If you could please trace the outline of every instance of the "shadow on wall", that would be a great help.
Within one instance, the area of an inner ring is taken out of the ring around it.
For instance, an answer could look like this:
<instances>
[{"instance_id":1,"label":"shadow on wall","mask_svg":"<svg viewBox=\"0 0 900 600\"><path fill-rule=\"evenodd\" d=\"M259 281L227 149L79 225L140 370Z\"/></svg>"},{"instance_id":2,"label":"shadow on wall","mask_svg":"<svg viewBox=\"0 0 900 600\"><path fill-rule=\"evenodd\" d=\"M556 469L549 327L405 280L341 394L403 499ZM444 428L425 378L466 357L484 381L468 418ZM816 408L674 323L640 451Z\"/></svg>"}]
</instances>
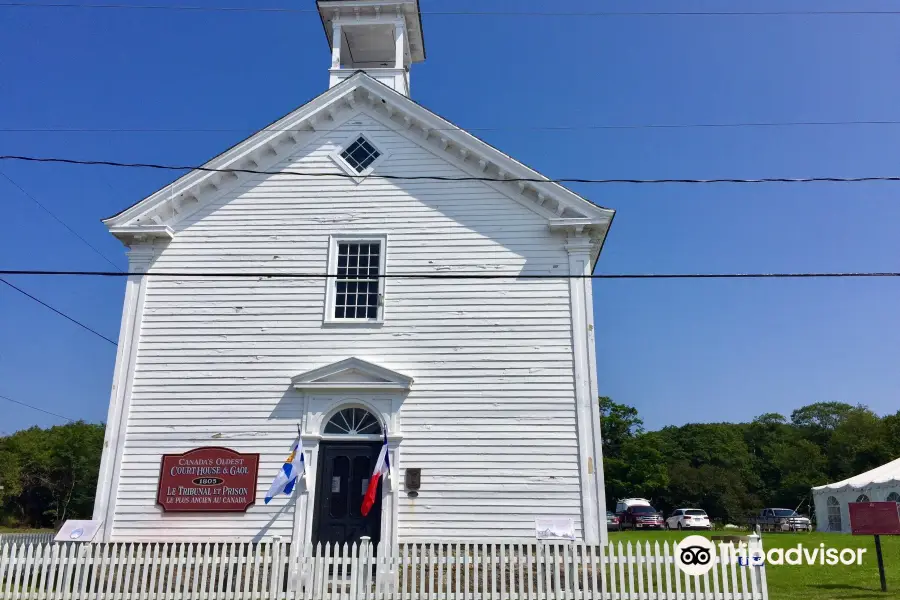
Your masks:
<instances>
[{"instance_id":1,"label":"shadow on wall","mask_svg":"<svg viewBox=\"0 0 900 600\"><path fill-rule=\"evenodd\" d=\"M562 248L564 235L548 233L546 219L484 182L472 181L454 182L450 193L446 182L369 179L358 185L350 180L322 178L314 191L298 183L296 193L315 196L315 202L330 204L327 208L311 206L300 200L293 206L279 207L279 233L272 233L273 248L282 249L296 237L303 238L323 228L347 231L375 231L381 228L393 230L403 223L396 216L402 210L409 220L397 237L417 236L436 227L452 227L455 231L448 234L455 242L481 242L478 256L461 260L430 260L427 252L406 267L411 271L429 273L475 272L484 274L513 272L522 275L551 275L568 273L567 257ZM268 168L272 170L299 169L302 163L315 165L315 171L341 173L340 169L321 156L344 143L349 130L363 130L382 145L401 148L377 167L374 174L401 176L409 174L411 160L420 159L421 165L415 175L464 177L467 173L440 160L430 151L407 139L365 113L357 113L334 125L335 132L325 134ZM284 178L268 175L252 175L247 181L226 191L174 225L177 231L208 227L216 218L212 215L232 204L251 206L268 202L272 194L285 192ZM317 235L321 240L320 256L303 258L325 265L328 235ZM260 255L259 268L285 269L284 261L269 260ZM527 232L532 229L548 234L546 247ZM240 211L230 211L231 218L239 218ZM494 265L490 259L492 253L500 260ZM373 198L381 200L380 205L372 206Z\"/></svg>"},{"instance_id":2,"label":"shadow on wall","mask_svg":"<svg viewBox=\"0 0 900 600\"><path fill-rule=\"evenodd\" d=\"M298 487L285 503L280 507L278 511L273 514L271 518L259 531L251 540L255 543L263 542L272 526L277 522L288 509L296 509L297 499L304 490L305 480L298 482Z\"/></svg>"}]
</instances>

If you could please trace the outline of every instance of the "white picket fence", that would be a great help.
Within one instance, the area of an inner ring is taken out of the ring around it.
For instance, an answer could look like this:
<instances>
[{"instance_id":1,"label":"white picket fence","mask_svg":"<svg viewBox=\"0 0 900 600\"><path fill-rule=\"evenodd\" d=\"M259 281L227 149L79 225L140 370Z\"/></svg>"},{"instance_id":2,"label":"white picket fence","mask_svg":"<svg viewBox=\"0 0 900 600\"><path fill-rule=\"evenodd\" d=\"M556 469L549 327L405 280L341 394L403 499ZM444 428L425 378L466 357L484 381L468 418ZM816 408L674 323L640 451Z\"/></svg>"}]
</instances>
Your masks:
<instances>
[{"instance_id":1,"label":"white picket fence","mask_svg":"<svg viewBox=\"0 0 900 600\"><path fill-rule=\"evenodd\" d=\"M563 600L768 600L764 567L738 565L722 545L714 568L703 576L687 576L674 565L674 546L631 542L598 547L581 544L485 544L443 543L401 544L389 557L380 544L374 553L371 544L309 548L292 557L289 545L278 543L244 544L199 543L15 544L0 546L0 600ZM751 544L761 551L758 539Z\"/></svg>"},{"instance_id":2,"label":"white picket fence","mask_svg":"<svg viewBox=\"0 0 900 600\"><path fill-rule=\"evenodd\" d=\"M0 533L0 545L16 543L17 544L43 544L53 542L56 533Z\"/></svg>"}]
</instances>

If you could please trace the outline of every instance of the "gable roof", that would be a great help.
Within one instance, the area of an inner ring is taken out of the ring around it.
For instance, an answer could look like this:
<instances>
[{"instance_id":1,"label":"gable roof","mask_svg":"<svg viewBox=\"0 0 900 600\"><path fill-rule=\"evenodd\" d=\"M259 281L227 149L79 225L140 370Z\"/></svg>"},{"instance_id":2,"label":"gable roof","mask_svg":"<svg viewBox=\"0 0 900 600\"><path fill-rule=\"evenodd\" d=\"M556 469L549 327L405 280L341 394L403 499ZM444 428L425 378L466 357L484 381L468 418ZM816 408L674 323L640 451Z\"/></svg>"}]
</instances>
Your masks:
<instances>
[{"instance_id":1,"label":"gable roof","mask_svg":"<svg viewBox=\"0 0 900 600\"><path fill-rule=\"evenodd\" d=\"M396 130L414 134L414 139L472 176L500 180L483 182L519 202L545 218L552 229L580 233L587 232L594 241L593 259L599 254L615 212L596 205L493 147L365 73L360 71L302 106L205 163L202 170L192 171L132 206L103 221L114 235L128 245L142 239L171 239L177 235L177 223L196 210L214 195L235 185L248 175L240 173L218 171L230 169L264 170L330 128L344 111L365 110ZM536 179L542 182L504 182L503 179Z\"/></svg>"}]
</instances>

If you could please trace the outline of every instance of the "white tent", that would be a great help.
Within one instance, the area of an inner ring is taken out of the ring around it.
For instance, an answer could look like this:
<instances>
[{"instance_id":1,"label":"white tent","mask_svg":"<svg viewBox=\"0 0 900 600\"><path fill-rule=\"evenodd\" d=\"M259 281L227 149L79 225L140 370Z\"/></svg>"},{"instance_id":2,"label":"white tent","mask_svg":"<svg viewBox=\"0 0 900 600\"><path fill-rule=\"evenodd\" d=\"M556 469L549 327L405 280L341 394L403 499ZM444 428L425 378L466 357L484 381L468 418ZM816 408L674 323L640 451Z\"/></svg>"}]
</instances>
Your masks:
<instances>
[{"instance_id":1,"label":"white tent","mask_svg":"<svg viewBox=\"0 0 900 600\"><path fill-rule=\"evenodd\" d=\"M848 504L852 502L881 501L893 501L900 502L900 458L869 471L838 482L812 488L815 505L818 530L828 532L850 532L850 524Z\"/></svg>"}]
</instances>

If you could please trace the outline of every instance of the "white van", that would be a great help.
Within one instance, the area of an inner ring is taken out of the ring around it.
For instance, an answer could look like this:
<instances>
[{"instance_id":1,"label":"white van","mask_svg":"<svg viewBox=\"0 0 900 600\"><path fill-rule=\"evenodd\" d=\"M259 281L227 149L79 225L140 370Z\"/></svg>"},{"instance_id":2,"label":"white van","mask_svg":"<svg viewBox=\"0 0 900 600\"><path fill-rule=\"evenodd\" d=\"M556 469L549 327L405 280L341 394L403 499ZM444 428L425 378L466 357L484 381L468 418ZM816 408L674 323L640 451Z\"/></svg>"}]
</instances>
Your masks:
<instances>
[{"instance_id":1,"label":"white van","mask_svg":"<svg viewBox=\"0 0 900 600\"><path fill-rule=\"evenodd\" d=\"M622 499L617 501L616 507L615 511L617 514L626 512L629 507L634 506L652 506L649 500L642 498L628 498L626 499Z\"/></svg>"}]
</instances>

